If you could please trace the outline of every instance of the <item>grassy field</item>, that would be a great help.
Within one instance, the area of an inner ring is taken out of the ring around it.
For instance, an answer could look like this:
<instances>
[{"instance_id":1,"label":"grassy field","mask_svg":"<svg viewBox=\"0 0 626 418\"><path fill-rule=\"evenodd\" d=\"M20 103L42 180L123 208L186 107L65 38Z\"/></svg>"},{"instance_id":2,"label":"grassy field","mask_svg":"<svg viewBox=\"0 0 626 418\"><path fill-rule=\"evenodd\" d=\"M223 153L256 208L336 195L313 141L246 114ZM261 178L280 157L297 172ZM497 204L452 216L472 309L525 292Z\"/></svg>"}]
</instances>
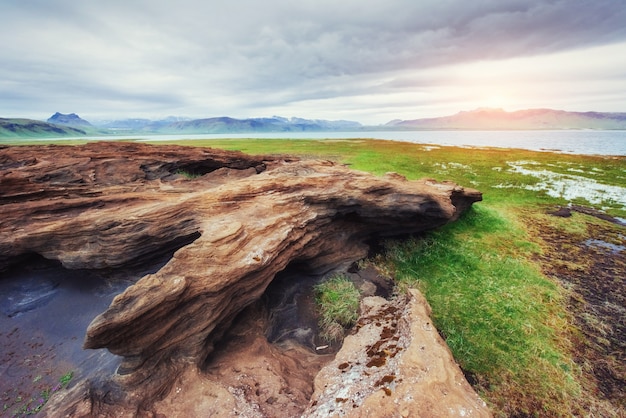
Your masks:
<instances>
[{"instance_id":1,"label":"grassy field","mask_svg":"<svg viewBox=\"0 0 626 418\"><path fill-rule=\"evenodd\" d=\"M238 150L253 154L288 154L333 160L378 175L393 171L412 179L428 177L440 180L451 180L463 186L476 188L483 192L485 198L457 222L408 241L386 243L386 250L373 261L382 269L393 273L400 287L417 287L425 294L433 309L434 320L469 380L499 416L620 416L626 405L624 390L626 383L626 304L624 295L626 270L626 157L583 156L509 149L465 148L434 146L375 140L309 140L227 139L223 140L176 141L176 144Z\"/></svg>"}]
</instances>

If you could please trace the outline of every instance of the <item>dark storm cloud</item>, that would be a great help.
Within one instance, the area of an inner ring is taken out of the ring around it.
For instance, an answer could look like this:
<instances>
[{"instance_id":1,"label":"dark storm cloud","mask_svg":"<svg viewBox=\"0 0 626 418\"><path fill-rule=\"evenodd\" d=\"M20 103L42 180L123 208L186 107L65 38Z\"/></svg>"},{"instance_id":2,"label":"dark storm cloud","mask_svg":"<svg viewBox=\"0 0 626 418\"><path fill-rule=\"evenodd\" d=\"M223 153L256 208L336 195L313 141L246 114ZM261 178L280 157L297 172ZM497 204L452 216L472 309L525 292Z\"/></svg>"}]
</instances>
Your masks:
<instances>
[{"instance_id":1,"label":"dark storm cloud","mask_svg":"<svg viewBox=\"0 0 626 418\"><path fill-rule=\"evenodd\" d=\"M539 55L625 41L626 37L626 8L621 0L530 1L526 0L424 1L403 0L353 1L222 0L209 2L191 1L132 1L12 0L2 5L0 87L1 113L53 112L57 103L64 100L96 114L156 112L185 112L200 116L229 111L336 97L346 97L394 91L405 82L414 85L428 82L428 77L410 81L414 71L477 61ZM25 97L33 100L9 100L13 97Z\"/></svg>"}]
</instances>

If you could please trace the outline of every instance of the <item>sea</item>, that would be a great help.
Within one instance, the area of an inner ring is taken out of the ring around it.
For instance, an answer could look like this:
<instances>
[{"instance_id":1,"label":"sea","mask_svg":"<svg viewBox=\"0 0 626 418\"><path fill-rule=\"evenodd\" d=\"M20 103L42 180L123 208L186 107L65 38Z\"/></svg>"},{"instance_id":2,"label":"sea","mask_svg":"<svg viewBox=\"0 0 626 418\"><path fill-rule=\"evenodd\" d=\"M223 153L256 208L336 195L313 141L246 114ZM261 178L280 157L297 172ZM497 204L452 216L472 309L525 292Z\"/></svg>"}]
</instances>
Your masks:
<instances>
[{"instance_id":1,"label":"sea","mask_svg":"<svg viewBox=\"0 0 626 418\"><path fill-rule=\"evenodd\" d=\"M167 141L178 140L240 138L275 139L349 139L362 138L401 141L415 143L448 146L514 148L572 154L626 156L626 130L517 130L495 131L439 130L435 131L365 131L343 132L284 132L229 134L163 135L140 135L92 137L86 139L101 140L108 140L129 139L141 141Z\"/></svg>"}]
</instances>

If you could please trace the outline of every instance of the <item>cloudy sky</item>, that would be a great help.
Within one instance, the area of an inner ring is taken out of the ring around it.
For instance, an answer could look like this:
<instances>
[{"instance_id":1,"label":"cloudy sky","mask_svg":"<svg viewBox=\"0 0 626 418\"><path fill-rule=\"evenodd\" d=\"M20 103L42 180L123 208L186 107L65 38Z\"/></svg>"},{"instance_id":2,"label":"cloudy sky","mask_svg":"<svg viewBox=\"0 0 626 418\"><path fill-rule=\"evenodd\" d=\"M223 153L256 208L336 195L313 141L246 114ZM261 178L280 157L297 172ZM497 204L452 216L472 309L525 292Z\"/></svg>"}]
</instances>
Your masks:
<instances>
[{"instance_id":1,"label":"cloudy sky","mask_svg":"<svg viewBox=\"0 0 626 418\"><path fill-rule=\"evenodd\" d=\"M501 107L507 110L542 107L578 111L588 110L626 112L626 2L619 0L201 0L0 0L0 117L26 117L46 120L53 112L77 113L87 120L134 117L158 118L170 115L194 117L230 116L239 118L273 116L355 120L367 124L380 124L390 120L442 116L479 107Z\"/></svg>"}]
</instances>

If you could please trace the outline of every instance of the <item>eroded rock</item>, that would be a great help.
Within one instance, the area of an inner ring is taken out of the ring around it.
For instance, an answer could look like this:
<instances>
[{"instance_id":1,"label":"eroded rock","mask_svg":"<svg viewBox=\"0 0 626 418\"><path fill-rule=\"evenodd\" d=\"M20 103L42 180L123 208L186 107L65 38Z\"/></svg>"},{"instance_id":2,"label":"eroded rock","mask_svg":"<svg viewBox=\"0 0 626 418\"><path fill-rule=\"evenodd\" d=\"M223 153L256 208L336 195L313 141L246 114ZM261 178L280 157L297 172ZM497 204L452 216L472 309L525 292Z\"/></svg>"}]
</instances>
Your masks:
<instances>
[{"instance_id":1,"label":"eroded rock","mask_svg":"<svg viewBox=\"0 0 626 418\"><path fill-rule=\"evenodd\" d=\"M310 405L302 416L311 417L486 417L492 416L485 404L473 390L455 362L449 349L436 330L430 318L431 308L418 290L409 290L409 296L390 301L377 297L364 298L361 306L362 314L356 326L357 333L347 336L341 349L333 360L320 371L315 380L315 389Z\"/></svg>"},{"instance_id":2,"label":"eroded rock","mask_svg":"<svg viewBox=\"0 0 626 418\"><path fill-rule=\"evenodd\" d=\"M370 239L424 231L454 220L473 203L481 199L479 192L449 183L438 183L432 180L409 181L395 174L379 178L327 161L264 156L254 157L234 152L172 146L154 146L132 143L94 143L77 147L43 146L0 148L0 203L4 212L0 224L0 267L9 265L23 255L35 253L60 262L67 268L108 268L137 263L185 244L159 272L147 275L115 297L109 308L95 319L87 329L84 348L105 348L124 358L108 396L140 412L168 394L177 378L204 363L237 314L259 298L276 274L294 262L306 264L313 271L323 272L366 256ZM92 386L80 395L76 389L74 399L93 413L108 408Z\"/></svg>"}]
</instances>

